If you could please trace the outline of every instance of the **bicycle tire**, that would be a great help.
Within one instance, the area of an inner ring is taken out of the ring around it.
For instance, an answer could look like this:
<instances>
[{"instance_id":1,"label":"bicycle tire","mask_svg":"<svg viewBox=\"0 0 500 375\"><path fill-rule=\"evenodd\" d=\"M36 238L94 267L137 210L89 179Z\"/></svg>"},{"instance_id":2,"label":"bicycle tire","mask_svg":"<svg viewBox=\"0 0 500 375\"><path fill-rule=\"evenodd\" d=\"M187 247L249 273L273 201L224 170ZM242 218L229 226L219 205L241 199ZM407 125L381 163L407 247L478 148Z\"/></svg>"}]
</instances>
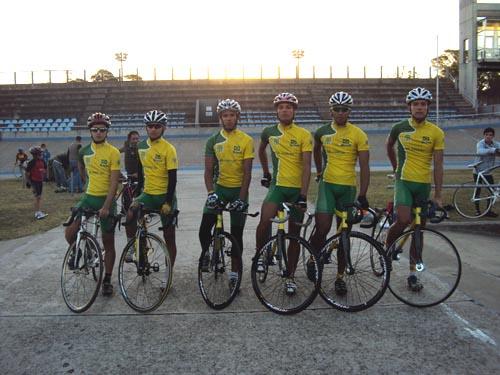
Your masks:
<instances>
[{"instance_id":1,"label":"bicycle tire","mask_svg":"<svg viewBox=\"0 0 500 375\"><path fill-rule=\"evenodd\" d=\"M416 307L429 307L434 306L444 301L451 296L458 286L461 276L461 262L459 254L454 244L443 234L433 229L421 228L423 247L422 256L425 266L424 270L416 274L424 288L417 292L409 289L407 281L409 269L410 250L414 229L405 232L395 240L400 253L399 257L393 257L392 245L389 249L389 260L391 264L391 277L388 288L397 299L406 304Z\"/></svg>"},{"instance_id":2,"label":"bicycle tire","mask_svg":"<svg viewBox=\"0 0 500 375\"><path fill-rule=\"evenodd\" d=\"M296 291L293 295L288 294L285 288L285 283L289 275L283 256L279 254L280 250L276 245L276 252L269 254L269 249L273 249L274 244L277 243L278 235L271 237L257 253L252 262L251 273L252 285L255 293L261 303L268 309L276 313L285 315L298 313L308 307L314 300L318 293L319 286L321 282L321 271L317 259L308 243L301 237L294 236L289 234L284 234L283 237L287 250L290 241L298 241L299 247L297 257L297 263L293 277L297 287ZM312 258L315 269L315 280L310 280L307 276L305 265L300 264L304 258L300 256L301 248L308 252L306 259ZM258 271L259 259L264 264L266 272L266 278L261 278Z\"/></svg>"},{"instance_id":3,"label":"bicycle tire","mask_svg":"<svg viewBox=\"0 0 500 375\"><path fill-rule=\"evenodd\" d=\"M239 292L242 276L242 260L241 251L235 238L229 233L223 231L218 234L213 234L211 240L209 250L210 259L209 266L209 272L203 272L201 262L199 262L198 269L198 283L201 294L206 304L210 307L217 310L223 309L231 303ZM236 265L238 278L234 286L230 286L229 273L232 269L234 259L238 260ZM220 254L217 250L216 235L220 236L218 241L221 247Z\"/></svg>"},{"instance_id":4,"label":"bicycle tire","mask_svg":"<svg viewBox=\"0 0 500 375\"><path fill-rule=\"evenodd\" d=\"M385 254L381 245L366 234L360 232L352 231L347 235L350 241L351 253L351 262L355 272L351 275L345 272L343 278L348 292L344 295L336 295L334 284L337 277L338 267L338 256L336 250L342 233L337 233L326 241L321 251L320 258L322 269L322 281L319 292L322 298L330 305L339 310L347 312L356 312L364 310L374 305L384 294L389 284L390 274ZM376 251L378 258L379 272L373 272L371 251Z\"/></svg>"},{"instance_id":5,"label":"bicycle tire","mask_svg":"<svg viewBox=\"0 0 500 375\"><path fill-rule=\"evenodd\" d=\"M143 313L151 312L158 308L164 301L170 289L172 280L172 264L169 252L165 244L159 236L151 233L145 233L146 249L145 273L141 275L137 267L137 260L135 259L131 262L126 262L126 257L130 248L135 246L136 238L130 240L125 247L120 258L118 272L119 287L125 301L133 310Z\"/></svg>"},{"instance_id":6,"label":"bicycle tire","mask_svg":"<svg viewBox=\"0 0 500 375\"><path fill-rule=\"evenodd\" d=\"M86 245L83 251L84 256L77 259L76 268L74 262L70 262L70 258L75 252L76 242L69 246L63 261L61 275L61 288L63 299L70 310L77 313L81 313L87 310L94 302L98 294L102 282L104 265L102 255L102 251L98 243L94 237L87 233L82 233L78 247L83 243Z\"/></svg>"},{"instance_id":7,"label":"bicycle tire","mask_svg":"<svg viewBox=\"0 0 500 375\"><path fill-rule=\"evenodd\" d=\"M483 217L490 209L493 203L493 196L490 190L486 185L482 187L478 197L477 195L476 188L477 183L474 181L471 181L464 183L456 189L453 195L453 204L459 214L463 217L473 219ZM474 193L479 201L474 202Z\"/></svg>"},{"instance_id":8,"label":"bicycle tire","mask_svg":"<svg viewBox=\"0 0 500 375\"><path fill-rule=\"evenodd\" d=\"M385 210L375 225L373 226L371 234L372 239L380 244L384 248L389 227L392 225L392 217L387 215L389 214ZM373 271L376 276L382 276L383 272L379 267L378 260L378 251L374 246L370 248L370 260L371 266Z\"/></svg>"}]
</instances>

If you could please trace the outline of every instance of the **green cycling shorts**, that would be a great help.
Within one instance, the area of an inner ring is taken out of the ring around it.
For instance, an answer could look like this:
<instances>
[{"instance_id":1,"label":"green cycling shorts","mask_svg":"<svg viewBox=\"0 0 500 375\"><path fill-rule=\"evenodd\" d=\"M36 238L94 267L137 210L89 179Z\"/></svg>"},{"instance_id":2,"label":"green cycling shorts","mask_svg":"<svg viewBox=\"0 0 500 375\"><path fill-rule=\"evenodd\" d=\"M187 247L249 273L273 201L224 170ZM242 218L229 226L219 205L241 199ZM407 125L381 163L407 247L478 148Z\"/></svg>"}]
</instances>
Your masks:
<instances>
[{"instance_id":1,"label":"green cycling shorts","mask_svg":"<svg viewBox=\"0 0 500 375\"><path fill-rule=\"evenodd\" d=\"M431 189L431 184L427 183L422 183L403 180L395 180L394 193L394 207L402 206L406 206L411 207L416 204L420 202L426 202L429 198L430 193ZM425 214L427 209L427 205L422 209L422 213Z\"/></svg>"},{"instance_id":2,"label":"green cycling shorts","mask_svg":"<svg viewBox=\"0 0 500 375\"><path fill-rule=\"evenodd\" d=\"M263 202L269 202L277 204L279 206L283 203L295 203L300 195L300 188L290 187L276 186L275 184L271 184L268 193L265 198ZM304 215L301 211L293 207L290 212L290 215L293 220L298 222L302 222Z\"/></svg>"},{"instance_id":3,"label":"green cycling shorts","mask_svg":"<svg viewBox=\"0 0 500 375\"><path fill-rule=\"evenodd\" d=\"M220 200L224 202L232 202L239 198L241 187L226 187L216 184L214 192L215 192ZM240 213L234 212L230 212L230 225L233 227L244 227L246 222L246 215ZM203 214L217 214L216 210L209 209L205 206L203 210ZM243 201L248 202L248 197Z\"/></svg>"},{"instance_id":4,"label":"green cycling shorts","mask_svg":"<svg viewBox=\"0 0 500 375\"><path fill-rule=\"evenodd\" d=\"M138 202L143 203L144 207L145 208L153 210L160 210L162 206L165 202L165 194L155 195L148 194L143 192L138 197L133 200ZM177 208L177 200L174 194L172 205L172 212ZM167 223L167 215L160 215L162 224L164 227ZM173 225L177 224L177 217L172 223Z\"/></svg>"},{"instance_id":5,"label":"green cycling shorts","mask_svg":"<svg viewBox=\"0 0 500 375\"><path fill-rule=\"evenodd\" d=\"M341 211L345 205L353 204L356 197L356 186L343 185L325 182L324 180L320 180L316 205L316 212L319 213L334 214L336 210ZM350 215L352 215L352 210L348 210Z\"/></svg>"},{"instance_id":6,"label":"green cycling shorts","mask_svg":"<svg viewBox=\"0 0 500 375\"><path fill-rule=\"evenodd\" d=\"M104 203L106 199L106 196L97 196L91 195L84 193L78 202L75 206L77 208L89 208L96 211L102 208ZM100 223L101 229L103 233L114 233L115 226L114 225L114 220L108 217L109 218L101 218ZM114 201L110 210L110 215L116 215L116 204Z\"/></svg>"}]
</instances>

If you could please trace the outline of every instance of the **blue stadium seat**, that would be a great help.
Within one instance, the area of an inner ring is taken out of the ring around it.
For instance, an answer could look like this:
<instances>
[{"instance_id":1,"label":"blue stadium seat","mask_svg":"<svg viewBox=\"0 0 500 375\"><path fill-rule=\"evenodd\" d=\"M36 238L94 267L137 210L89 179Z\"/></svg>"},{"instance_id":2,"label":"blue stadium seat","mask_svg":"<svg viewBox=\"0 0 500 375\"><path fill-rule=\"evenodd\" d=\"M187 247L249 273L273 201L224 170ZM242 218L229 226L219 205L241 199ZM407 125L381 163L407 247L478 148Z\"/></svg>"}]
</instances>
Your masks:
<instances>
[{"instance_id":1,"label":"blue stadium seat","mask_svg":"<svg viewBox=\"0 0 500 375\"><path fill-rule=\"evenodd\" d=\"M47 132L50 130L46 127L41 128L39 131L42 132Z\"/></svg>"}]
</instances>

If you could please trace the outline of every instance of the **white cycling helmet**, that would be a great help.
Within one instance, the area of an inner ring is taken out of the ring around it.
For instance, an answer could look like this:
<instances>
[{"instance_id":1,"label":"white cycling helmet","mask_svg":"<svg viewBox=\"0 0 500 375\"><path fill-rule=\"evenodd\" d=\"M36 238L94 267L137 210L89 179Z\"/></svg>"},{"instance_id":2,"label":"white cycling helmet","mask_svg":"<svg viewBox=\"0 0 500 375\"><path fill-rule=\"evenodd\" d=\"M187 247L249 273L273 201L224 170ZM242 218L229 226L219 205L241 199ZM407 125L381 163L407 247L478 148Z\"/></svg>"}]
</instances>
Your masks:
<instances>
[{"instance_id":1,"label":"white cycling helmet","mask_svg":"<svg viewBox=\"0 0 500 375\"><path fill-rule=\"evenodd\" d=\"M163 112L159 110L152 110L148 112L147 112L144 117L144 122L146 125L149 124L160 124L166 126L167 124L167 115Z\"/></svg>"},{"instance_id":2,"label":"white cycling helmet","mask_svg":"<svg viewBox=\"0 0 500 375\"><path fill-rule=\"evenodd\" d=\"M240 104L236 101L228 98L223 100L218 103L217 108L217 113L220 114L225 111L227 110L231 110L237 112L238 114L241 113L241 108Z\"/></svg>"},{"instance_id":3,"label":"white cycling helmet","mask_svg":"<svg viewBox=\"0 0 500 375\"><path fill-rule=\"evenodd\" d=\"M87 125L89 128L94 125L102 124L106 126L108 129L111 125L111 122L110 117L103 113L97 112L88 117L87 121Z\"/></svg>"},{"instance_id":4,"label":"white cycling helmet","mask_svg":"<svg viewBox=\"0 0 500 375\"><path fill-rule=\"evenodd\" d=\"M351 107L353 103L353 100L351 95L346 92L341 91L335 93L330 97L329 102L330 107L338 106L342 106Z\"/></svg>"},{"instance_id":5,"label":"white cycling helmet","mask_svg":"<svg viewBox=\"0 0 500 375\"><path fill-rule=\"evenodd\" d=\"M274 99L273 103L275 107L280 103L291 103L296 109L298 105L298 100L296 96L292 94L287 92L283 92L283 93L278 94Z\"/></svg>"},{"instance_id":6,"label":"white cycling helmet","mask_svg":"<svg viewBox=\"0 0 500 375\"><path fill-rule=\"evenodd\" d=\"M406 97L406 103L409 104L414 101L417 100L425 100L429 102L429 104L432 100L432 95L430 91L424 88L420 87L417 87L409 91Z\"/></svg>"}]
</instances>

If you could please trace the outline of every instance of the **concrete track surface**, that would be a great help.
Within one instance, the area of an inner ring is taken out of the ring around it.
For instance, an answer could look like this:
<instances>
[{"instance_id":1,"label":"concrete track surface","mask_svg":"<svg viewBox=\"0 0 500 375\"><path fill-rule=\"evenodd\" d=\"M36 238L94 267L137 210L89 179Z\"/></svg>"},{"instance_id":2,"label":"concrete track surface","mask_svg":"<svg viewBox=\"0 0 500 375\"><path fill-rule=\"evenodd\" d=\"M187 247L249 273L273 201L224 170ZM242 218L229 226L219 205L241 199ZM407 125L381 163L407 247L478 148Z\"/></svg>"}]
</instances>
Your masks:
<instances>
[{"instance_id":1,"label":"concrete track surface","mask_svg":"<svg viewBox=\"0 0 500 375\"><path fill-rule=\"evenodd\" d=\"M181 214L178 232L178 257L174 271L173 286L163 305L152 314L137 314L126 305L118 291L116 270L113 276L115 295L111 298L99 297L88 311L82 314L72 314L62 300L60 288L60 269L66 247L61 226L44 234L0 243L0 373L5 374L160 374L318 374L345 373L492 374L500 372L500 263L498 237L445 231L457 247L463 260L463 276L458 289L446 303L427 309L412 308L397 301L388 291L377 305L360 313L343 313L329 307L320 297L306 310L294 316L280 316L267 311L256 298L251 285L249 268L255 242L254 235L257 219L248 218L245 236L244 276L241 293L231 305L222 311L210 310L202 300L197 283L197 260L199 255L198 230L204 200L202 174L198 172L182 172L179 179L178 197ZM255 182L251 188L251 210L258 210L266 191ZM124 232L117 232L117 249L122 249L125 242Z\"/></svg>"}]
</instances>

